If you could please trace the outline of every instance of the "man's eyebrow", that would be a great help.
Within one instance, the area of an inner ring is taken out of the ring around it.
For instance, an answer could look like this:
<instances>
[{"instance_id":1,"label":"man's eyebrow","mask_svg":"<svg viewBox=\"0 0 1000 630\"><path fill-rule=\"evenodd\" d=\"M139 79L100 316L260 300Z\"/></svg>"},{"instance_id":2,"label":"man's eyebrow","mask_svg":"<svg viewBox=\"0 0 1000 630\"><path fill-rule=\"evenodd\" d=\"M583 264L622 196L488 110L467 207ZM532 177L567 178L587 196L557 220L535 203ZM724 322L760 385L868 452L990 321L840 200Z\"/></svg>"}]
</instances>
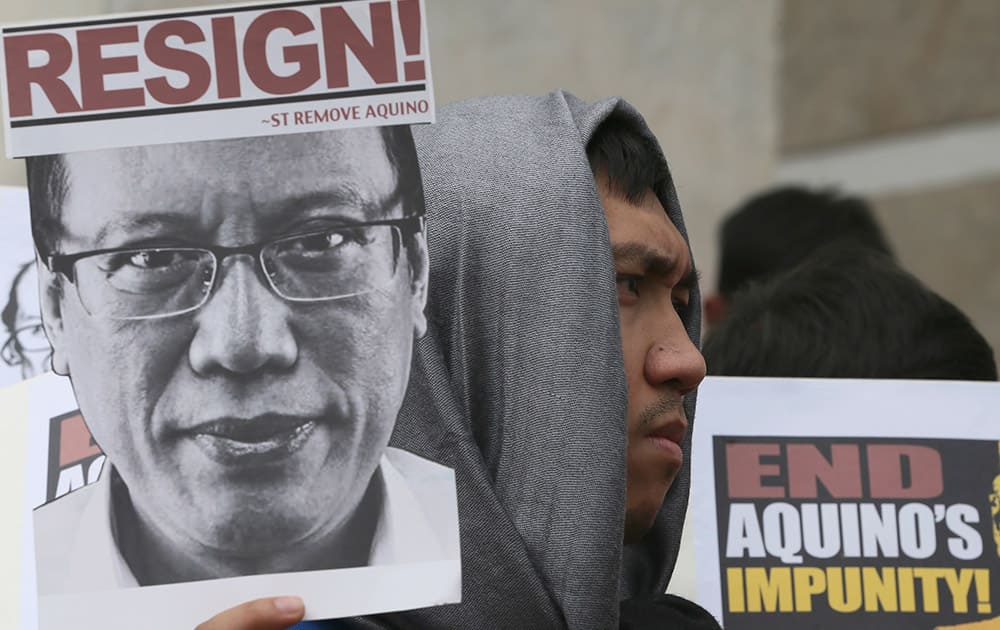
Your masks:
<instances>
[{"instance_id":1,"label":"man's eyebrow","mask_svg":"<svg viewBox=\"0 0 1000 630\"><path fill-rule=\"evenodd\" d=\"M613 244L612 249L613 256L616 262L639 266L643 273L663 276L670 276L676 268L676 260L658 250L640 242L632 241Z\"/></svg>"},{"instance_id":2,"label":"man's eyebrow","mask_svg":"<svg viewBox=\"0 0 1000 630\"><path fill-rule=\"evenodd\" d=\"M282 210L293 210L306 211L327 208L359 209L367 217L380 214L388 210L401 197L398 189L384 199L370 199L352 187L340 187L335 189L308 193L281 200L278 204ZM96 234L96 243L103 245L111 234L126 234L145 229L169 229L195 233L201 227L202 219L201 214L179 211L159 211L130 216L119 216L101 227ZM288 220L282 211L274 220L282 224Z\"/></svg>"},{"instance_id":3,"label":"man's eyebrow","mask_svg":"<svg viewBox=\"0 0 1000 630\"><path fill-rule=\"evenodd\" d=\"M675 275L680 261L644 243L633 241L612 245L612 252L616 262L638 266L643 273L665 278ZM686 270L675 286L682 289L692 289L697 285L698 275L688 260Z\"/></svg>"},{"instance_id":4,"label":"man's eyebrow","mask_svg":"<svg viewBox=\"0 0 1000 630\"><path fill-rule=\"evenodd\" d=\"M282 199L278 205L283 210L308 210L324 208L344 208L359 209L366 213L377 209L379 205L375 200L369 199L353 188L344 188L311 192Z\"/></svg>"},{"instance_id":5,"label":"man's eyebrow","mask_svg":"<svg viewBox=\"0 0 1000 630\"><path fill-rule=\"evenodd\" d=\"M193 229L197 226L200 217L181 212L152 212L134 216L120 216L101 226L96 235L95 242L103 245L111 233L129 233L133 231L151 228L161 229L167 227L174 229Z\"/></svg>"},{"instance_id":6,"label":"man's eyebrow","mask_svg":"<svg viewBox=\"0 0 1000 630\"><path fill-rule=\"evenodd\" d=\"M295 210L304 211L326 208L341 208L361 211L364 218L383 214L389 210L402 195L398 188L388 195L382 198L375 199L368 196L351 187L342 187L334 189L311 192L285 199L281 201L280 206L283 211Z\"/></svg>"}]
</instances>

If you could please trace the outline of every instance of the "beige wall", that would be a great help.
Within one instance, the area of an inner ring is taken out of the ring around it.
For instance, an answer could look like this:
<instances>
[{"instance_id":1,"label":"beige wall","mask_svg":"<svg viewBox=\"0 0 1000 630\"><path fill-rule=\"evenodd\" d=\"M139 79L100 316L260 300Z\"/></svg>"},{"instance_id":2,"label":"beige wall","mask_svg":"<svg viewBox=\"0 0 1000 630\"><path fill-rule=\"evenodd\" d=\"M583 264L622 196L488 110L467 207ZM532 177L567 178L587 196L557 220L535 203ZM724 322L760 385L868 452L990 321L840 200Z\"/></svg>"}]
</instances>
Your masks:
<instances>
[{"instance_id":1,"label":"beige wall","mask_svg":"<svg viewBox=\"0 0 1000 630\"><path fill-rule=\"evenodd\" d=\"M783 66L781 87L783 114L782 145L789 152L827 145L861 140L960 121L1000 115L1000 1L976 0L786 0L782 21Z\"/></svg>"}]
</instances>

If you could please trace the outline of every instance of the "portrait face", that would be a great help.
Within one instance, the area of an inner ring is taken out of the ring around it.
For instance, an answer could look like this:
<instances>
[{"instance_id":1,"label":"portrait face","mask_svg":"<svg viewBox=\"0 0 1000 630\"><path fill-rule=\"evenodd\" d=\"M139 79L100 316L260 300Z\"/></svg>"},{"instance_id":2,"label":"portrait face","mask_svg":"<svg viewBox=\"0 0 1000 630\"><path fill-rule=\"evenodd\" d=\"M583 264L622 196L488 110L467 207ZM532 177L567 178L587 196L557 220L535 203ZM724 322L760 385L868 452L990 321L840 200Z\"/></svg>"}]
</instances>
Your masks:
<instances>
[{"instance_id":1,"label":"portrait face","mask_svg":"<svg viewBox=\"0 0 1000 630\"><path fill-rule=\"evenodd\" d=\"M615 264L624 363L628 392L627 425L627 497L625 542L636 542L650 528L683 461L681 445L688 429L682 398L695 389L704 377L706 368L702 356L688 336L678 311L688 303L695 280L688 247L651 190L640 205L634 205L610 192L606 179L598 177L600 195L607 220Z\"/></svg>"},{"instance_id":2,"label":"portrait face","mask_svg":"<svg viewBox=\"0 0 1000 630\"><path fill-rule=\"evenodd\" d=\"M70 275L42 269L43 314L53 349L53 368L70 377L87 425L126 486L138 517L162 537L196 549L265 556L325 538L343 526L362 498L390 436L407 385L414 337L424 333L427 263L424 234L389 222L403 217L396 173L379 130L369 129L131 148L64 155L67 182L58 252L67 255ZM73 253L114 250L73 260Z\"/></svg>"},{"instance_id":3,"label":"portrait face","mask_svg":"<svg viewBox=\"0 0 1000 630\"><path fill-rule=\"evenodd\" d=\"M2 349L2 358L9 365L18 366L24 379L31 378L44 372L48 369L51 352L43 327L39 310L38 289L38 278L34 261L29 261L16 274L4 312L5 323L8 327L8 338Z\"/></svg>"}]
</instances>

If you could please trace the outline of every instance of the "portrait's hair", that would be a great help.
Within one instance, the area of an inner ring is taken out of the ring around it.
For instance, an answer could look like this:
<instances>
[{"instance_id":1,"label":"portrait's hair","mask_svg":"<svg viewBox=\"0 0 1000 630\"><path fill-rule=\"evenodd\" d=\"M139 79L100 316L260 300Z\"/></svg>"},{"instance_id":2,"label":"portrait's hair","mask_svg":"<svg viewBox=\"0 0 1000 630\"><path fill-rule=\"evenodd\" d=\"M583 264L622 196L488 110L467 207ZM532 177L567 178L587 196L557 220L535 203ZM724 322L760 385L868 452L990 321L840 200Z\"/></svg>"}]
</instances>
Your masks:
<instances>
[{"instance_id":1,"label":"portrait's hair","mask_svg":"<svg viewBox=\"0 0 1000 630\"><path fill-rule=\"evenodd\" d=\"M380 127L380 129L389 161L393 168L397 177L397 188L402 198L403 217L423 216L425 212L425 200L417 153L410 126L405 125ZM418 250L410 245L418 233L410 232L404 236L404 245L411 270L417 267Z\"/></svg>"},{"instance_id":2,"label":"portrait's hair","mask_svg":"<svg viewBox=\"0 0 1000 630\"><path fill-rule=\"evenodd\" d=\"M57 251L58 241L62 234L61 219L61 209L67 193L68 179L64 162L60 154L47 155L30 157L26 159L32 234L36 248L43 257Z\"/></svg>"},{"instance_id":3,"label":"portrait's hair","mask_svg":"<svg viewBox=\"0 0 1000 630\"><path fill-rule=\"evenodd\" d=\"M733 297L729 318L706 339L703 350L710 375L735 376L997 380L997 370L991 346L958 308L923 285L886 255L857 244L836 243L827 246L794 269L750 285Z\"/></svg>"},{"instance_id":4,"label":"portrait's hair","mask_svg":"<svg viewBox=\"0 0 1000 630\"><path fill-rule=\"evenodd\" d=\"M721 258L717 291L727 298L751 280L763 278L794 267L824 245L838 241L854 242L891 256L891 250L867 202L857 197L844 196L832 190L811 190L800 187L791 186L773 189L753 197L741 204L721 225L719 235Z\"/></svg>"},{"instance_id":5,"label":"portrait's hair","mask_svg":"<svg viewBox=\"0 0 1000 630\"><path fill-rule=\"evenodd\" d=\"M635 120L614 112L599 125L587 145L586 150L591 169L595 176L606 175L610 192L633 205L640 204L649 189L660 195L671 178L666 162L654 141L640 132Z\"/></svg>"},{"instance_id":6,"label":"portrait's hair","mask_svg":"<svg viewBox=\"0 0 1000 630\"><path fill-rule=\"evenodd\" d=\"M417 154L411 130L408 125L383 126L380 129L389 161L396 173L398 189L402 197L403 207L403 216L421 216L425 214L425 201Z\"/></svg>"},{"instance_id":7,"label":"portrait's hair","mask_svg":"<svg viewBox=\"0 0 1000 630\"><path fill-rule=\"evenodd\" d=\"M27 158L27 174L31 214L31 226L36 248L43 257L58 251L59 240L62 234L61 208L68 191L68 176L61 155L56 154ZM401 197L404 216L424 215L425 210L423 190L415 146L409 126L387 126L380 129L387 155L397 177L397 184Z\"/></svg>"},{"instance_id":8,"label":"portrait's hair","mask_svg":"<svg viewBox=\"0 0 1000 630\"><path fill-rule=\"evenodd\" d=\"M21 266L13 278L6 303L0 314L0 319L8 332L3 348L10 348L10 357L6 352L1 354L3 359L8 365L17 365L25 360L24 350L17 339L17 316L20 306L16 290L35 261L30 261Z\"/></svg>"}]
</instances>

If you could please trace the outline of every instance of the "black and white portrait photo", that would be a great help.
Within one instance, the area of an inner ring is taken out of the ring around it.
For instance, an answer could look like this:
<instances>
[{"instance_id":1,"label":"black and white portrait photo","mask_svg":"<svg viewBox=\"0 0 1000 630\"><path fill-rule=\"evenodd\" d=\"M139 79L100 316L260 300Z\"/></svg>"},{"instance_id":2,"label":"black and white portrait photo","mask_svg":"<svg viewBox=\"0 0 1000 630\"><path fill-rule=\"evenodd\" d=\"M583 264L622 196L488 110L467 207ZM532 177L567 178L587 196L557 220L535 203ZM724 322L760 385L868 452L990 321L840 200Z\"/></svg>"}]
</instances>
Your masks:
<instances>
[{"instance_id":1,"label":"black and white portrait photo","mask_svg":"<svg viewBox=\"0 0 1000 630\"><path fill-rule=\"evenodd\" d=\"M47 597L228 578L458 561L458 529L453 470L388 444L408 385L414 341L425 332L428 262L420 172L409 126L393 126L124 148L36 157L27 160L32 230L38 254L41 315L52 350L52 370L69 379L86 426L107 458L100 480L38 508L34 514L38 593L44 614ZM263 592L282 590L281 581L261 585Z\"/></svg>"},{"instance_id":2,"label":"black and white portrait photo","mask_svg":"<svg viewBox=\"0 0 1000 630\"><path fill-rule=\"evenodd\" d=\"M0 318L2 324L0 344L0 388L41 374L50 368L50 348L44 332L39 311L38 284L34 253L30 243L27 191L23 188L0 186L0 211L3 215L4 229L0 236Z\"/></svg>"}]
</instances>

